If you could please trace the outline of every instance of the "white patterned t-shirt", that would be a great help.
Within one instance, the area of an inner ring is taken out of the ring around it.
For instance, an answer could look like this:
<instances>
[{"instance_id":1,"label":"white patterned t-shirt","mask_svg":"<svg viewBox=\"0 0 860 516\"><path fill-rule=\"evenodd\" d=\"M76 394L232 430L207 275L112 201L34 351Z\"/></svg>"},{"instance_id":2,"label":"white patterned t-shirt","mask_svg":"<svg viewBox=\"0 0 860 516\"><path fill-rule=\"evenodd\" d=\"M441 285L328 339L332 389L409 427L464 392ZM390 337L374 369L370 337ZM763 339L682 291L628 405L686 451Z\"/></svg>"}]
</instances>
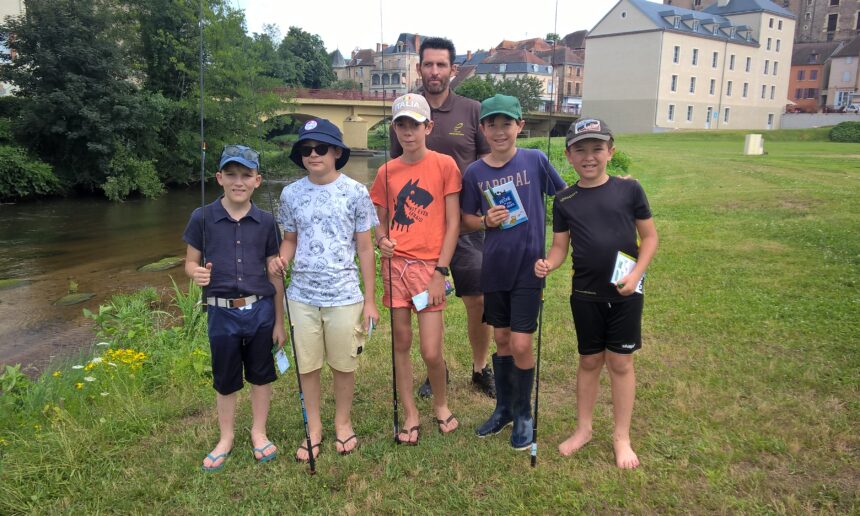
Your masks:
<instances>
[{"instance_id":1,"label":"white patterned t-shirt","mask_svg":"<svg viewBox=\"0 0 860 516\"><path fill-rule=\"evenodd\" d=\"M361 302L364 298L360 286L359 269L355 259L356 253L355 233L368 231L379 223L375 210L366 187L342 173L335 181L324 185L315 184L305 177L285 187L281 193L278 220L284 231L297 233L297 246L289 286L287 292L289 298L309 305L321 307L340 306Z\"/></svg>"}]
</instances>

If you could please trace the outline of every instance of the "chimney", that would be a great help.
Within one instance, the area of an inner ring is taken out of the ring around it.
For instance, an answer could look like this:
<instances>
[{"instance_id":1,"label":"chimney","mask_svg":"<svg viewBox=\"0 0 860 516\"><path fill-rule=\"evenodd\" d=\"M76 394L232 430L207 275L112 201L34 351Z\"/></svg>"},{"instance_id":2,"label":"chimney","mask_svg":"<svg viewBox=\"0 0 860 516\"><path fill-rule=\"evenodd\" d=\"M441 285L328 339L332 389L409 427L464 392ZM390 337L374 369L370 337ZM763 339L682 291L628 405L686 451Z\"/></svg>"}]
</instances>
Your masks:
<instances>
[{"instance_id":1,"label":"chimney","mask_svg":"<svg viewBox=\"0 0 860 516\"><path fill-rule=\"evenodd\" d=\"M472 52L471 50L467 50L466 58L466 62L467 62L471 61L472 56Z\"/></svg>"},{"instance_id":2,"label":"chimney","mask_svg":"<svg viewBox=\"0 0 860 516\"><path fill-rule=\"evenodd\" d=\"M418 34L415 34L414 37L414 44L415 52L418 53L420 46L420 38Z\"/></svg>"}]
</instances>

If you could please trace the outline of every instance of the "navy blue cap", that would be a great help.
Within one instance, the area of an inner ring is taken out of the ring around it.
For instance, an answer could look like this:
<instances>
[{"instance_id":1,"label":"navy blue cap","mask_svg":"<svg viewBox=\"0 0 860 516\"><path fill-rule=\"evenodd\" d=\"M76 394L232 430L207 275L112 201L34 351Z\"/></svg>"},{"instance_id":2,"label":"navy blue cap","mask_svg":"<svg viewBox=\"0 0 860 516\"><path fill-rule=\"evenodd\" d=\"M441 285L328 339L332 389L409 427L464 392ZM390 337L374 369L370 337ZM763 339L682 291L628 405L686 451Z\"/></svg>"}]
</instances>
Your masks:
<instances>
[{"instance_id":1,"label":"navy blue cap","mask_svg":"<svg viewBox=\"0 0 860 516\"><path fill-rule=\"evenodd\" d=\"M299 151L300 143L307 140L311 140L336 146L342 149L341 157L335 161L335 166L336 170L340 170L348 161L350 154L350 148L345 145L342 140L342 133L338 127L326 119L319 118L307 121L300 130L298 139L293 145L290 155L290 159L301 168L305 168Z\"/></svg>"},{"instance_id":2,"label":"navy blue cap","mask_svg":"<svg viewBox=\"0 0 860 516\"><path fill-rule=\"evenodd\" d=\"M231 162L237 162L248 168L258 170L259 168L259 154L249 147L241 145L236 144L225 146L222 152L219 165L219 170L223 170L224 166Z\"/></svg>"}]
</instances>

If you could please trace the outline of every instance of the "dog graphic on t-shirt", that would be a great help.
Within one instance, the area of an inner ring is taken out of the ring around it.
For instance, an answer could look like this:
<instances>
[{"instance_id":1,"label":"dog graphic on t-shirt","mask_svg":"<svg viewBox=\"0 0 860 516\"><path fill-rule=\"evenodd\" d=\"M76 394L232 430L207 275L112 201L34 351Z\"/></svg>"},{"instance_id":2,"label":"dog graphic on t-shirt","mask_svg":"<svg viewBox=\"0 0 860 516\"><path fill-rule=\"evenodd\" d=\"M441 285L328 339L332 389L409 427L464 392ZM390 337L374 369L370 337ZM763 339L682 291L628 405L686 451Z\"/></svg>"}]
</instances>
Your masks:
<instances>
[{"instance_id":1,"label":"dog graphic on t-shirt","mask_svg":"<svg viewBox=\"0 0 860 516\"><path fill-rule=\"evenodd\" d=\"M394 215L392 219L391 227L395 229L408 231L410 226L416 222L422 222L428 215L427 207L433 202L433 197L428 191L423 189L418 186L420 179L414 181L410 180L407 182L398 194L396 199Z\"/></svg>"}]
</instances>

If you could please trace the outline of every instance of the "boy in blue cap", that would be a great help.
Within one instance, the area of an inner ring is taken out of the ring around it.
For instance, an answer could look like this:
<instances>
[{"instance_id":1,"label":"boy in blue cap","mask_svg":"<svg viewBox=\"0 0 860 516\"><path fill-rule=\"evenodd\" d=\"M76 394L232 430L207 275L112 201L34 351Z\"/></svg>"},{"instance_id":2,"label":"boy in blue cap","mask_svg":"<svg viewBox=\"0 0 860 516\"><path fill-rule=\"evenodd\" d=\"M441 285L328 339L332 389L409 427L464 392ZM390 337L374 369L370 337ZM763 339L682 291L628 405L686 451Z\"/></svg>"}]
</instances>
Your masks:
<instances>
[{"instance_id":1,"label":"boy in blue cap","mask_svg":"<svg viewBox=\"0 0 860 516\"><path fill-rule=\"evenodd\" d=\"M332 371L335 395L335 449L342 455L351 453L359 445L350 418L358 358L364 345L368 328L380 317L375 302L375 255L370 230L379 223L366 186L339 172L349 159L350 150L342 141L341 131L327 119L313 119L304 124L290 154L290 159L309 174L287 186L281 194L278 220L284 231L279 258L270 262L270 273L282 278L283 270L293 261L290 284L287 291L299 370L305 399L312 450L308 450L303 440L296 453L296 460L307 462L311 452L315 458L321 452L322 426L320 416L321 392L321 370L325 359ZM359 269L363 280L364 294L359 281ZM357 253L360 265L354 262Z\"/></svg>"},{"instance_id":2,"label":"boy in blue cap","mask_svg":"<svg viewBox=\"0 0 860 516\"><path fill-rule=\"evenodd\" d=\"M246 146L228 144L222 153L216 178L225 193L212 203L194 210L182 238L187 244L185 272L198 285L204 288L204 297L208 306L208 327L220 436L219 442L203 461L202 470L212 472L222 469L233 446L236 408L238 392L243 386L242 373L251 385L252 428L251 437L254 458L261 463L276 459L277 449L266 436L266 424L272 392L272 383L276 378L272 351L274 342L282 346L286 339L282 304L283 285L280 280L271 279L267 273L267 262L277 258L276 226L273 215L258 208L251 201L252 194L261 184L258 153Z\"/></svg>"},{"instance_id":3,"label":"boy in blue cap","mask_svg":"<svg viewBox=\"0 0 860 516\"><path fill-rule=\"evenodd\" d=\"M531 411L531 395L535 371L532 335L537 328L542 282L532 273L532 264L545 253L545 207L543 195L552 195L567 186L541 150L516 148L516 139L524 125L520 103L516 97L498 94L481 102L480 128L491 149L490 154L469 165L464 175L461 202L464 226L470 230L485 230L481 276L481 289L484 294L484 319L493 329L498 352L492 356L496 395L496 407L490 418L475 431L479 438L495 434L512 423L511 446L518 450L528 449L533 439L533 421ZM503 204L489 205L488 197L493 197L504 190L513 198L515 193L521 203L517 212L526 214L516 223L511 220L512 212Z\"/></svg>"}]
</instances>

